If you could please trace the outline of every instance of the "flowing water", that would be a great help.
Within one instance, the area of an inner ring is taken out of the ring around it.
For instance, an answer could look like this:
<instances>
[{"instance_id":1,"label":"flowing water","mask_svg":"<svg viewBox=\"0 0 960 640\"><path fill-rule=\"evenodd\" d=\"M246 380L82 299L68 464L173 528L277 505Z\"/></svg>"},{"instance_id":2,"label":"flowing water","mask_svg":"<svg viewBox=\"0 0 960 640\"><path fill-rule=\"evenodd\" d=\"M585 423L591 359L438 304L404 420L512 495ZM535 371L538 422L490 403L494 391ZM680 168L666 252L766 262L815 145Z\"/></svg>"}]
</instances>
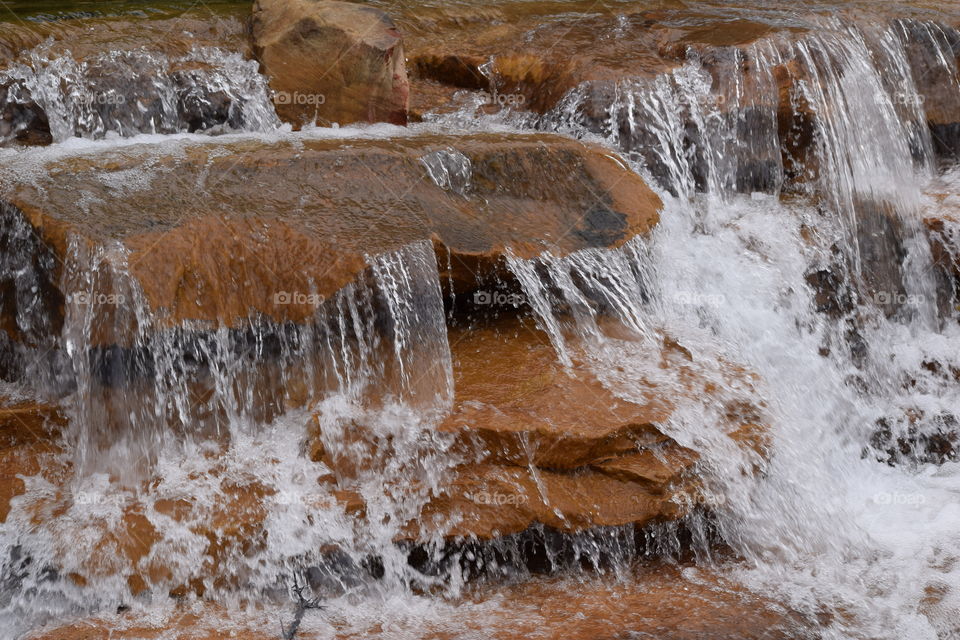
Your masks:
<instances>
[{"instance_id":1,"label":"flowing water","mask_svg":"<svg viewBox=\"0 0 960 640\"><path fill-rule=\"evenodd\" d=\"M935 85L938 105L960 106L960 32L936 20L865 18L858 22L817 15L804 35L777 33L744 48L691 49L680 66L653 76L620 79L612 93L587 84L571 90L554 109L540 116L509 110L487 117L468 109L430 118L415 131L550 130L608 145L661 192L665 205L656 230L617 249L507 261L532 314L564 365L585 360L615 395L636 400L649 381L648 358L666 333L705 362L736 363L757 376L732 383L721 364L706 373L716 384L717 394L681 402L663 430L699 455L713 515L689 518L697 560L817 621L820 638L955 638L960 629L960 460L932 453L929 445L957 433L960 384L947 372L960 370L960 312L933 259L922 220L952 205L960 212L960 169L941 152L946 132L926 126ZM35 475L0 528L2 618L11 638L62 613L103 611L130 604L130 576L143 570L157 574L155 594L200 578L216 600L241 608L253 600L284 597L289 578L307 567L329 608L304 619L302 629L323 634L337 618L407 638L422 620L496 619L497 604L456 603L467 576L435 540L415 569L397 538L461 456L434 427L452 407L454 391L441 272L425 242L369 259L369 276L321 304L312 323L294 328L158 328L119 247L72 247L62 291L105 291L129 301L107 327L130 342L130 349L89 357L96 308L70 299L58 335L25 302L17 322L39 338L24 357L28 374L44 392L61 397L71 419L69 458L79 471L65 490ZM240 137L321 135L280 132L262 76L239 54L204 47L173 58L138 52L106 52L89 62L51 55L42 43L0 77L39 106L48 118L54 150L0 150L3 180L28 179L41 157L92 154L126 144L118 135L149 143L200 130ZM258 482L265 536L220 550L215 579L197 577L207 547L195 524L220 517L218 501L251 478ZM745 400L759 406L770 429L767 458L745 452L715 429L728 405ZM575 556L618 571L644 552L626 531L613 528L574 537ZM127 566L117 541L90 534L127 518L131 508L158 538L138 567ZM453 147L422 159L426 175L452 189L469 187L472 168ZM356 518L314 492L317 476L336 473L367 503L366 518ZM785 68L796 118L794 134L813 140L802 158L781 149L779 98ZM315 407L324 449L357 467L351 475L310 460L300 446L311 421L307 406ZM37 287L25 256L4 254L0 268L26 302ZM225 96L218 115L190 125L186 95L209 105L211 94ZM681 544L670 527L653 533L652 552L669 557ZM960 251L958 222L947 220L941 232L948 254ZM165 507L186 494L198 507L184 520ZM657 386L683 396L683 381L661 369ZM147 490L132 488L142 465L160 478ZM338 137L398 135L389 129L339 130ZM104 384L104 370L134 381L135 390ZM171 68L198 61L205 63L179 84ZM127 80L100 89L103 64ZM135 605L157 613L167 606L157 594ZM714 557L717 540L730 547L736 563ZM28 234L14 226L1 233L26 247ZM292 403L290 388L300 385L308 399ZM98 576L85 584L69 581L72 573ZM253 366L268 351L272 370ZM123 424L120 437L102 425ZM476 629L459 637L488 637Z\"/></svg>"}]
</instances>

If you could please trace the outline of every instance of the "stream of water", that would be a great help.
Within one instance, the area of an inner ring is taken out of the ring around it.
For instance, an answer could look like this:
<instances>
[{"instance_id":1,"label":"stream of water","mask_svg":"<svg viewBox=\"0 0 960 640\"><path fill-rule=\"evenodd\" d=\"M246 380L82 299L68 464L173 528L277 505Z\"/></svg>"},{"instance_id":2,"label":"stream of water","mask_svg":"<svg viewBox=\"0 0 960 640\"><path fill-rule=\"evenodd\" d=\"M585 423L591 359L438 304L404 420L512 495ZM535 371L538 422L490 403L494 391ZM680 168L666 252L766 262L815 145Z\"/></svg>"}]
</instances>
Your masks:
<instances>
[{"instance_id":1,"label":"stream of water","mask_svg":"<svg viewBox=\"0 0 960 640\"><path fill-rule=\"evenodd\" d=\"M926 126L929 79L960 105L960 32L935 21L900 20L853 23L820 16L814 30L800 38L774 34L731 56L692 54L675 70L650 78L623 78L601 118L596 116L594 86L577 87L546 115L510 111L477 117L473 108L434 117L406 132L552 131L606 145L658 190L665 204L656 230L619 248L508 262L533 315L564 365L584 360L615 395L634 401L649 382L649 351L667 334L705 362L735 363L756 374L749 385L733 385L721 365L709 372L718 394L680 403L663 430L699 455L714 515L691 518L698 560L818 621L822 638L960 638L960 460L934 456L927 444L959 430L960 385L947 371L960 369L960 310L943 292L922 221L948 203L960 207L960 169L938 152L937 132ZM413 568L394 541L460 456L434 427L452 405L454 393L441 272L428 242L369 259L369 282L352 284L321 306L313 324L280 332L253 324L245 330L157 330L119 247L74 247L63 290L82 291L98 279L133 303L115 327L135 326L133 358L122 365L142 379L137 395L110 396L87 352L94 322L89 306L67 303L58 359L31 358L30 377L52 395L69 391L71 459L80 470L68 488L75 498L66 514L51 515L61 489L32 476L0 529L0 626L13 638L64 612L104 611L128 603L131 567L89 532L122 520L133 503L159 537L142 564L164 571L163 585L190 582L208 557L193 524L218 516L216 500L225 479L257 480L264 488L264 538L222 550L208 594L235 607L266 594L285 595L283 580L299 567L313 566L330 607L301 628L325 634L333 618L350 618L361 627L396 616L399 638L419 619L452 620L463 614L496 616L489 604L449 604L463 593L463 579L454 564L434 573ZM22 63L0 71L12 104L27 92L48 116L54 147L0 150L1 180L27 180L44 162L139 144L191 144L214 132L231 140L402 135L394 127L292 133L278 123L263 79L241 55L207 47L175 60L146 54L105 52L92 62L50 57L42 44ZM335 471L309 459L300 448L307 412L284 408L284 389L301 381L318 410L324 448L334 456L359 462L351 486L367 503L366 526L310 491L316 477ZM792 192L782 193L783 177L797 171L779 147L777 69L787 67L799 78L790 87L815 143ZM767 459L745 451L714 429L728 405L745 399L760 407L770 429ZM623 532L610 529L577 540L582 557L636 557ZM115 460L137 460L156 468L159 481L145 494L110 479ZM190 521L177 520L164 506L187 492L202 506ZM23 297L35 288L21 258L2 256ZM277 370L257 373L251 363L267 349L279 354ZM944 233L949 251L960 252L960 227L948 221ZM681 395L684 383L663 369L656 384ZM191 125L190 104L210 105L213 94L222 102ZM729 546L737 562L712 558L711 544L719 539ZM96 427L118 419L128 427L119 441ZM98 88L104 64L128 80ZM203 69L178 77L171 66L200 61ZM826 304L810 274L834 283ZM92 571L97 581L82 585L63 577ZM151 612L166 607L158 596L137 605ZM188 433L167 431L172 414ZM198 362L206 363L203 375L186 375ZM440 562L442 542L428 551Z\"/></svg>"}]
</instances>

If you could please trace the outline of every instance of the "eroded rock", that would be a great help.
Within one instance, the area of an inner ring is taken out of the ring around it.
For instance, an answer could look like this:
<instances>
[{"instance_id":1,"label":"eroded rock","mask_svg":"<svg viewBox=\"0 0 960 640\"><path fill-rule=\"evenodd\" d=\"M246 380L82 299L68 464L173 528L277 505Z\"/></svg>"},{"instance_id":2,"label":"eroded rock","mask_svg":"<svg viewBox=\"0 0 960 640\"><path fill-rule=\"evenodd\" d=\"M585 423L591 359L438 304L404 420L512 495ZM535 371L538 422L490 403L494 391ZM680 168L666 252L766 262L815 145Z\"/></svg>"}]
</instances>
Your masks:
<instances>
[{"instance_id":1,"label":"eroded rock","mask_svg":"<svg viewBox=\"0 0 960 640\"><path fill-rule=\"evenodd\" d=\"M344 2L303 0L256 0L253 11L252 32L254 52L275 93L277 112L282 119L295 125L367 122L387 122L401 125L406 124L409 93L402 36L390 16L373 7Z\"/></svg>"},{"instance_id":2,"label":"eroded rock","mask_svg":"<svg viewBox=\"0 0 960 640\"><path fill-rule=\"evenodd\" d=\"M454 608L452 617L392 619L391 633L384 633L379 622L353 621L336 622L338 637L371 639L403 632L424 640L441 640L470 634L515 640L537 637L546 640L593 640L629 634L677 640L784 640L814 636L817 623L716 573L686 564L680 565L650 564L633 568L628 579L591 576L572 581L561 577L528 579L505 588L488 586ZM137 640L173 634L185 640L213 640L228 626L239 640L268 640L277 634L261 631L262 612L234 611L205 601L199 614L196 609L176 608L147 621L137 610L67 623L58 622L31 636L31 640ZM298 635L310 638L308 631Z\"/></svg>"},{"instance_id":3,"label":"eroded rock","mask_svg":"<svg viewBox=\"0 0 960 640\"><path fill-rule=\"evenodd\" d=\"M125 272L135 279L153 315L167 327L189 321L232 326L247 318L262 316L276 322L303 322L318 306L276 297L285 291L328 297L364 272L367 255L395 250L410 243L434 238L441 266L452 260L457 267L450 274L460 290L475 288L479 271L492 267L507 251L528 258L547 250L562 255L585 247L618 246L657 223L660 201L638 176L603 149L551 136L478 135L456 138L428 136L382 140L311 140L270 144L254 142L186 146L183 154L169 154L164 147L138 147L92 156L69 156L43 166L43 174L30 184L7 176L3 181L3 212L11 243L22 235L39 241L17 249L17 262L42 284L30 310L53 330L62 322L63 300L76 291L65 290L64 264L86 269L93 254L114 265L114 276L95 278L93 290L80 289L94 298L123 292L116 281ZM3 307L11 315L25 299L12 280ZM113 260L101 253L108 246L121 249ZM118 336L106 335L99 342L122 342Z\"/></svg>"}]
</instances>

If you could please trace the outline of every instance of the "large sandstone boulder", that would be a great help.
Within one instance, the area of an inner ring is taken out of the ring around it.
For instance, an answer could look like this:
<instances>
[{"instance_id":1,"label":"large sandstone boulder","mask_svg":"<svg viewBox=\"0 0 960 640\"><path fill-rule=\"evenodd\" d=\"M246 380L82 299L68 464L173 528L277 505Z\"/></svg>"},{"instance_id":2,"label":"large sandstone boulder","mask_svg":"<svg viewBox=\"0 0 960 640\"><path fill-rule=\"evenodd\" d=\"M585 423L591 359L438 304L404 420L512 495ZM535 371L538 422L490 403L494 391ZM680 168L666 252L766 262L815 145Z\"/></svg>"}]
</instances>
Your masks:
<instances>
[{"instance_id":1,"label":"large sandstone boulder","mask_svg":"<svg viewBox=\"0 0 960 640\"><path fill-rule=\"evenodd\" d=\"M310 123L328 125L332 123L383 122L406 125L409 91L402 38L391 18L377 8L358 4L321 0L256 0L253 11L252 30L254 52L275 93L277 113L284 120L298 126Z\"/></svg>"},{"instance_id":2,"label":"large sandstone boulder","mask_svg":"<svg viewBox=\"0 0 960 640\"><path fill-rule=\"evenodd\" d=\"M477 286L477 272L496 264L506 251L527 259L548 250L560 256L587 247L618 246L657 223L660 201L638 176L603 149L554 136L506 136L485 134L453 138L430 136L376 140L302 140L269 144L254 142L186 145L181 153L170 153L165 146L136 146L113 152L71 156L46 164L30 182L20 180L16 169L0 177L0 207L4 228L0 243L9 247L0 295L8 332L14 340L38 328L55 333L62 322L63 301L73 293L63 265L87 268L82 259L110 247L127 255L113 262L135 279L156 321L167 327L194 320L209 326L238 326L247 318L301 322L311 317L317 305L277 298L279 292L306 292L325 300L364 272L367 256L387 252L418 241L435 240L440 265L451 265L450 277L465 291ZM81 291L95 298L121 293L115 278L100 278L97 290ZM31 278L14 277L17 269L28 269ZM121 342L117 335L101 338Z\"/></svg>"}]
</instances>

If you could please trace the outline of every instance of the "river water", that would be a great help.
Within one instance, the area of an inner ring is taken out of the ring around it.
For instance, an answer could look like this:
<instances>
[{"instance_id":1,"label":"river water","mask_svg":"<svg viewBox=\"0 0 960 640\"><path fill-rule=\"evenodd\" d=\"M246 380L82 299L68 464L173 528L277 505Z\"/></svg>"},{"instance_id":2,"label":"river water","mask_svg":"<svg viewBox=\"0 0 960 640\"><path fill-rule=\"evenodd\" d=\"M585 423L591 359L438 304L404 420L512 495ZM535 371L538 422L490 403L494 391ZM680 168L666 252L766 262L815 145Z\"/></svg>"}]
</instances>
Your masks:
<instances>
[{"instance_id":1,"label":"river water","mask_svg":"<svg viewBox=\"0 0 960 640\"><path fill-rule=\"evenodd\" d=\"M663 430L699 454L713 513L688 520L698 565L783 603L815 623L818 638L960 638L960 460L932 453L929 444L957 434L960 382L947 372L960 370L960 306L944 289L922 220L955 212L942 231L949 252L960 250L960 167L942 151L944 131L928 129L927 77L934 74L949 106L960 106L957 9L941 2L877 8L864 2L857 22L833 15L836 4L808 3L803 36L774 33L746 47L752 66L722 55L719 64L692 53L682 65L657 75L622 79L598 118L591 86L577 87L542 116L511 110L481 116L472 108L431 116L407 130L389 126L292 132L275 117L264 77L238 52L207 45L184 52L104 51L95 59L75 60L47 42L0 73L0 78L27 90L49 116L52 146L0 149L0 181L32 180L52 160L122 151L132 143L177 148L208 141L380 138L433 133L552 131L608 146L661 193L665 206L655 231L620 248L508 261L534 319L549 338L561 363L583 359L616 396L643 401L649 350L664 330L703 360L736 363L757 375L748 389L732 385L718 366L715 395L681 403ZM298 444L305 417L295 409L267 421L255 411L257 382L242 374L251 357L277 336L255 336L242 344L226 329L191 347L213 364L211 405L228 416L229 449L216 451L200 437L172 437L153 423L167 410L191 419L191 387L182 378L190 332L157 332L119 251L74 252L78 280L107 278L132 301L140 332L135 338L154 368L150 391L132 399L100 397L85 354L93 320L81 305L69 306L60 336L68 361L39 362L32 376L45 391L56 393L65 370L74 388L66 399L74 464L85 471L72 481L73 503L65 514L38 521L29 505L57 491L40 477L25 478L27 490L0 528L2 626L12 638L65 613L103 612L129 602L128 567L103 559L97 580L80 585L53 575L88 570L98 523L122 521L127 504L139 500L160 537L149 558L169 570L169 585L191 580L207 549L191 525L165 516L155 505L187 492L202 503L222 490L209 476L252 477L278 492L266 505L265 541L251 549L225 549L218 570L229 586L210 585L214 599L229 606L283 595L282 577L324 548L346 550L320 564L336 587L324 612L306 615L301 630L325 636L339 619L363 629L380 625L384 637L416 637L416 628L432 624L462 638L496 637L493 628L456 632L456 619L495 620L507 602L460 603L464 579L454 571L434 577L413 569L393 540L459 459L434 427L453 404L453 386L442 273L426 243L369 258L373 280L344 289L311 328L281 336L282 385L301 377L323 378L316 400L327 448L368 461L355 486L368 504L367 527L335 508L306 497L321 465L305 458ZM800 70L793 90L811 116L811 174L783 189L791 170L779 148L776 67ZM2 2L10 23L56 24L64 18L164 18L187 3L51 3ZM707 426L720 422L724 405L745 395L762 409L770 436L766 460L745 452ZM802 20L780 3L663 3L663 8L689 7L707 16L733 13L777 24ZM577 540L583 558L616 555L623 584L642 591L625 568L641 550L624 546L624 531L609 530ZM117 481L108 461L132 457L154 466L159 481L144 495ZM210 127L193 127L182 95L229 95L229 104ZM97 427L105 407L130 411L130 436L105 446ZM356 452L346 432L359 421L392 447ZM621 12L631 3L556 3L569 12ZM389 317L390 349L378 344L372 317ZM240 20L238 4L220 3L208 10L225 21ZM169 73L176 64L201 61L203 69L185 78ZM135 605L160 617L167 605L158 597ZM128 81L102 86L105 66ZM834 282L826 304L814 282ZM91 98L121 95L110 110ZM414 372L440 370L425 386ZM658 553L674 553L668 530ZM664 371L662 389L681 384ZM573 574L566 588L576 590L582 577ZM360 566L376 556L376 572ZM138 99L148 110L126 108Z\"/></svg>"}]
</instances>

